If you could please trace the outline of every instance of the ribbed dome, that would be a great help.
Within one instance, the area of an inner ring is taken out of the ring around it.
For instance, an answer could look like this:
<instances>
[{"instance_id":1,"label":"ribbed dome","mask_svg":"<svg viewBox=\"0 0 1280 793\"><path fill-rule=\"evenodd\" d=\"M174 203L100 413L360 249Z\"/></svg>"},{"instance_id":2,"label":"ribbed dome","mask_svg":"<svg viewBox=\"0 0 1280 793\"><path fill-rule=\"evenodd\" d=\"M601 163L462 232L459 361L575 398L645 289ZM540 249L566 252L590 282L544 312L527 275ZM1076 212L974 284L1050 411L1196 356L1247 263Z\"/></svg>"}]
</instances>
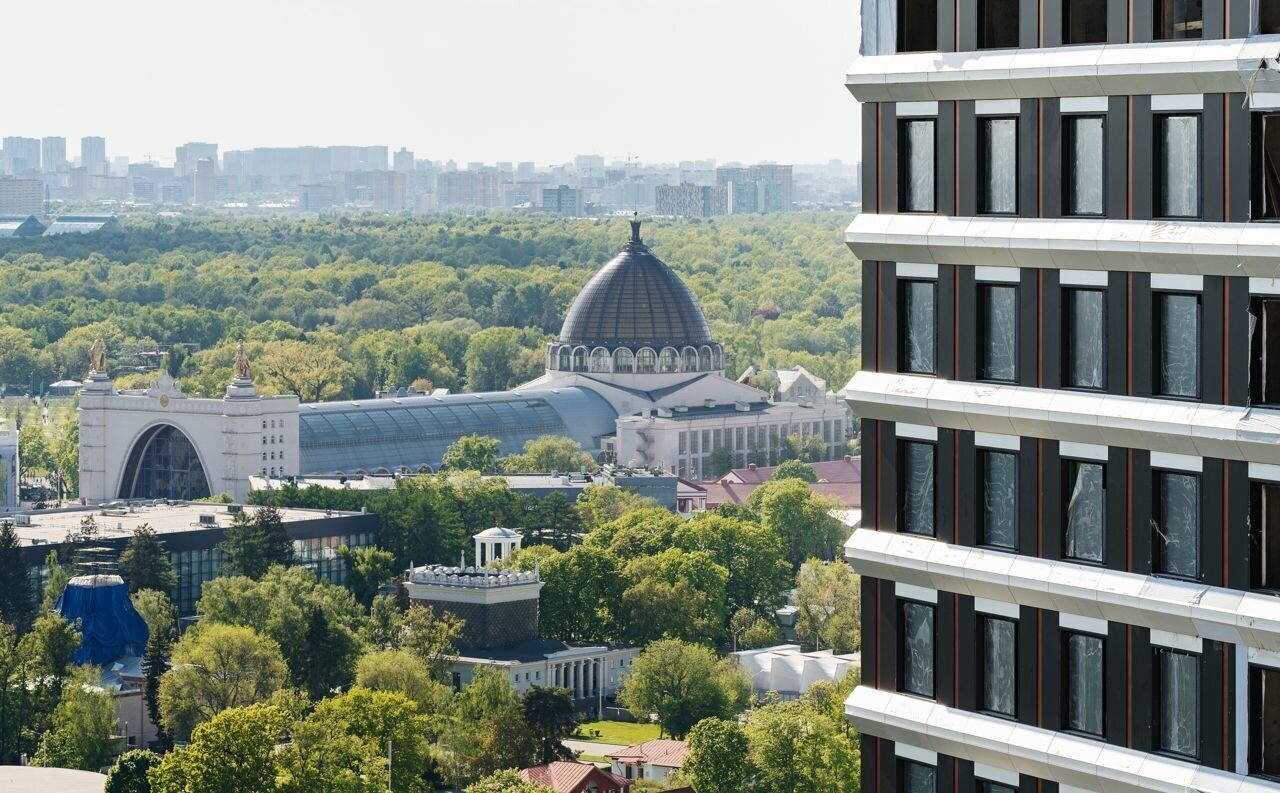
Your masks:
<instances>
[{"instance_id":1,"label":"ribbed dome","mask_svg":"<svg viewBox=\"0 0 1280 793\"><path fill-rule=\"evenodd\" d=\"M706 320L697 302L682 280L644 245L639 236L639 221L632 221L632 239L622 252L598 271L577 296L568 312L559 337L560 342L593 346L674 346L710 344L712 340Z\"/></svg>"}]
</instances>

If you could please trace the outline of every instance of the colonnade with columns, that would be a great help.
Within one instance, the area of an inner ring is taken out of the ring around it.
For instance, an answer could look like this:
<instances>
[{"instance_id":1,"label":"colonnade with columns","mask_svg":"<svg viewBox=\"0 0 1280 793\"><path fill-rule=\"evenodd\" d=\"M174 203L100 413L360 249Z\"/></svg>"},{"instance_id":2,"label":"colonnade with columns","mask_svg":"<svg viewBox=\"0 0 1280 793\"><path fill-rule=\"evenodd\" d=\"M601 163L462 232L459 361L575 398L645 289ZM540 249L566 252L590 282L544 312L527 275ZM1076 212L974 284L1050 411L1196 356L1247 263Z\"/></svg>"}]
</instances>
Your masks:
<instances>
[{"instance_id":1,"label":"colonnade with columns","mask_svg":"<svg viewBox=\"0 0 1280 793\"><path fill-rule=\"evenodd\" d=\"M549 663L548 676L553 686L569 689L575 699L595 698L600 695L605 686L605 676L604 659L576 659Z\"/></svg>"}]
</instances>

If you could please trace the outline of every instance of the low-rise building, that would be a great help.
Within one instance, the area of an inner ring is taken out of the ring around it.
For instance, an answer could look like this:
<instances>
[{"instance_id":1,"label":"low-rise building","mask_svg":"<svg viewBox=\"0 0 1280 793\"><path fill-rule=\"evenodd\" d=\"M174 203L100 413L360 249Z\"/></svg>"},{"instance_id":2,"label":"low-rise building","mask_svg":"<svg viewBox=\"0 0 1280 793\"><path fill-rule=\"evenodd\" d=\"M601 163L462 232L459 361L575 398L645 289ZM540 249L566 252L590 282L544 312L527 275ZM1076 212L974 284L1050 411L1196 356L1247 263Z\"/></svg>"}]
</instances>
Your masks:
<instances>
[{"instance_id":1,"label":"low-rise building","mask_svg":"<svg viewBox=\"0 0 1280 793\"><path fill-rule=\"evenodd\" d=\"M203 583L217 577L224 558L217 546L225 539L225 531L238 512L254 513L259 507L235 504L154 501L114 502L94 507L85 506L14 513L11 517L29 568L34 592L41 591L47 572L43 563L49 551L66 543L69 536L82 536L96 547L122 552L136 528L145 524L155 530L165 545L178 576L173 599L181 614L192 614ZM338 546L361 547L376 545L378 519L373 514L290 508L280 508L279 513L289 537L293 540L295 562L314 571L320 579L337 584L345 583L346 567L337 556Z\"/></svg>"},{"instance_id":2,"label":"low-rise building","mask_svg":"<svg viewBox=\"0 0 1280 793\"><path fill-rule=\"evenodd\" d=\"M805 653L798 644L785 644L766 648L739 651L731 654L750 678L752 690L759 696L773 691L785 699L793 699L805 693L816 682L837 683L852 670L860 667L860 653L836 655L830 650Z\"/></svg>"},{"instance_id":3,"label":"low-rise building","mask_svg":"<svg viewBox=\"0 0 1280 793\"><path fill-rule=\"evenodd\" d=\"M56 218L44 231L44 236L55 236L63 234L84 234L98 232L112 232L120 230L119 222L114 215L106 214L81 214L77 215L63 215Z\"/></svg>"},{"instance_id":4,"label":"low-rise building","mask_svg":"<svg viewBox=\"0 0 1280 793\"><path fill-rule=\"evenodd\" d=\"M0 238L15 237L37 237L43 235L45 227L34 214L18 214L14 215L0 214Z\"/></svg>"},{"instance_id":5,"label":"low-rise building","mask_svg":"<svg viewBox=\"0 0 1280 793\"><path fill-rule=\"evenodd\" d=\"M0 513L10 512L19 508L19 455L18 428L10 421L0 418Z\"/></svg>"},{"instance_id":6,"label":"low-rise building","mask_svg":"<svg viewBox=\"0 0 1280 793\"><path fill-rule=\"evenodd\" d=\"M521 770L520 775L526 780L549 788L556 793L624 793L630 786L630 781L603 770L590 763L579 761L557 761Z\"/></svg>"},{"instance_id":7,"label":"low-rise building","mask_svg":"<svg viewBox=\"0 0 1280 793\"><path fill-rule=\"evenodd\" d=\"M533 686L568 688L578 709L602 714L605 701L614 699L640 650L632 647L561 642L542 638L538 629L538 604L542 583L537 569L530 571L503 570L489 565L507 558L521 546L521 533L497 526L476 534L473 566L424 565L407 570L404 587L411 600L438 612L464 621L463 631L457 642L459 653L453 664L452 679L456 690L469 684L479 668L499 668L521 694Z\"/></svg>"},{"instance_id":8,"label":"low-rise building","mask_svg":"<svg viewBox=\"0 0 1280 793\"><path fill-rule=\"evenodd\" d=\"M683 767L688 751L688 746L685 741L660 738L629 746L606 756L611 760L611 772L628 780L649 780L664 784L670 775Z\"/></svg>"}]
</instances>

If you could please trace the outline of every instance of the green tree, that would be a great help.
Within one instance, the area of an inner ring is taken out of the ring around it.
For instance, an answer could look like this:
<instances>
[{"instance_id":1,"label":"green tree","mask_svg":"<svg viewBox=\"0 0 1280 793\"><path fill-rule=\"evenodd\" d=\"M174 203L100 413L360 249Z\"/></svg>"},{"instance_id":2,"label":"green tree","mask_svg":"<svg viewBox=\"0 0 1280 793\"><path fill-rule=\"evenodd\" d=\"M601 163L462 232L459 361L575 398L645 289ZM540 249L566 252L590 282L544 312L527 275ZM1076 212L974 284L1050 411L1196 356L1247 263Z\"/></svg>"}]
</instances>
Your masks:
<instances>
[{"instance_id":1,"label":"green tree","mask_svg":"<svg viewBox=\"0 0 1280 793\"><path fill-rule=\"evenodd\" d=\"M518 569L531 570L537 565L543 585L539 605L539 626L543 635L565 641L607 641L615 636L618 613L625 584L618 558L607 550L583 544L561 553L542 545L522 549L508 561Z\"/></svg>"},{"instance_id":2,"label":"green tree","mask_svg":"<svg viewBox=\"0 0 1280 793\"><path fill-rule=\"evenodd\" d=\"M859 758L854 742L843 733L842 726L827 715L800 701L778 703L753 710L748 716L746 727L755 774L752 789L766 793L822 793L833 790L857 790L860 776Z\"/></svg>"},{"instance_id":3,"label":"green tree","mask_svg":"<svg viewBox=\"0 0 1280 793\"><path fill-rule=\"evenodd\" d=\"M173 343L169 348L165 355L164 362L164 367L169 376L177 379L180 375L182 367L188 356L187 351L184 345L179 343Z\"/></svg>"},{"instance_id":4,"label":"green tree","mask_svg":"<svg viewBox=\"0 0 1280 793\"><path fill-rule=\"evenodd\" d=\"M712 717L698 722L690 731L687 738L688 752L680 773L683 780L698 793L736 793L749 789L753 772L749 758L749 743L746 731L736 721Z\"/></svg>"},{"instance_id":5,"label":"green tree","mask_svg":"<svg viewBox=\"0 0 1280 793\"><path fill-rule=\"evenodd\" d=\"M730 471L734 466L735 459L731 450L725 446L717 446L708 456L704 468L704 479L717 479Z\"/></svg>"},{"instance_id":6,"label":"green tree","mask_svg":"<svg viewBox=\"0 0 1280 793\"><path fill-rule=\"evenodd\" d=\"M259 359L259 367L268 384L281 393L297 395L302 403L310 403L323 401L349 395L354 381L353 367L339 356L337 349L327 344L285 340L275 342L266 349Z\"/></svg>"},{"instance_id":7,"label":"green tree","mask_svg":"<svg viewBox=\"0 0 1280 793\"><path fill-rule=\"evenodd\" d=\"M477 780L466 787L465 793L552 793L551 789L525 779L521 776L520 772L514 769L506 769Z\"/></svg>"},{"instance_id":8,"label":"green tree","mask_svg":"<svg viewBox=\"0 0 1280 793\"><path fill-rule=\"evenodd\" d=\"M280 736L287 725L287 717L279 708L263 703L223 710L195 728L188 748L171 751L148 774L153 793L260 793L278 790L279 759L276 748Z\"/></svg>"},{"instance_id":9,"label":"green tree","mask_svg":"<svg viewBox=\"0 0 1280 793\"><path fill-rule=\"evenodd\" d=\"M175 738L186 739L201 724L230 708L242 708L264 700L285 685L287 669L275 642L258 634L251 628L222 624L203 624L183 635L174 648L172 667L161 678L159 693L161 720Z\"/></svg>"},{"instance_id":10,"label":"green tree","mask_svg":"<svg viewBox=\"0 0 1280 793\"><path fill-rule=\"evenodd\" d=\"M805 482L794 479L765 482L748 498L748 507L759 517L759 522L779 537L783 545L784 558L797 568L806 558L835 559L848 530L830 514L841 507L835 500L813 494Z\"/></svg>"},{"instance_id":11,"label":"green tree","mask_svg":"<svg viewBox=\"0 0 1280 793\"><path fill-rule=\"evenodd\" d=\"M625 560L660 553L673 545L676 533L684 524L684 519L659 506L630 511L610 522L598 527L589 534L586 540L587 545L605 548Z\"/></svg>"},{"instance_id":12,"label":"green tree","mask_svg":"<svg viewBox=\"0 0 1280 793\"><path fill-rule=\"evenodd\" d=\"M728 660L718 660L713 652L706 647L675 640L661 640L648 646L636 660L620 694L620 700L639 720L647 720L650 713L657 713L659 725L665 733L678 738L686 735L693 726L703 719L713 717L732 719L745 708L750 696L749 682L740 667Z\"/></svg>"},{"instance_id":13,"label":"green tree","mask_svg":"<svg viewBox=\"0 0 1280 793\"><path fill-rule=\"evenodd\" d=\"M72 670L72 656L79 648L82 636L70 622L53 612L46 612L36 619L31 630L22 637L20 650L26 657L31 665L31 674L53 693L56 699L60 697L63 683Z\"/></svg>"},{"instance_id":14,"label":"green tree","mask_svg":"<svg viewBox=\"0 0 1280 793\"><path fill-rule=\"evenodd\" d=\"M19 630L27 630L33 617L32 608L32 589L27 566L16 530L12 521L0 520L0 622L13 626Z\"/></svg>"},{"instance_id":15,"label":"green tree","mask_svg":"<svg viewBox=\"0 0 1280 793\"><path fill-rule=\"evenodd\" d=\"M119 560L122 575L125 579L131 593L144 589L149 589L167 592L173 589L177 582L177 575L172 565L163 541L150 525L145 523L136 528Z\"/></svg>"},{"instance_id":16,"label":"green tree","mask_svg":"<svg viewBox=\"0 0 1280 793\"><path fill-rule=\"evenodd\" d=\"M311 570L301 567L282 567L272 566L258 581L242 576L220 578L204 583L198 606L204 623L247 626L277 643L288 666L292 685L299 687L318 686L325 690L349 684L354 673L355 662L362 650L358 632L363 620L363 611L350 592L342 587L319 580ZM311 616L317 607L323 612L323 635ZM315 669L316 658L321 658L322 669Z\"/></svg>"},{"instance_id":17,"label":"green tree","mask_svg":"<svg viewBox=\"0 0 1280 793\"><path fill-rule=\"evenodd\" d=\"M573 505L583 531L590 532L633 511L649 508L659 508L657 502L650 498L638 495L633 491L613 485L592 485L585 487Z\"/></svg>"},{"instance_id":18,"label":"green tree","mask_svg":"<svg viewBox=\"0 0 1280 793\"><path fill-rule=\"evenodd\" d=\"M403 647L412 652L425 663L431 677L436 680L445 680L457 654L456 643L462 633L463 623L450 613L439 613L420 604L412 604L404 613L402 623Z\"/></svg>"},{"instance_id":19,"label":"green tree","mask_svg":"<svg viewBox=\"0 0 1280 793\"><path fill-rule=\"evenodd\" d=\"M811 559L801 567L796 580L796 632L798 637L815 645L815 649L831 649L838 653L856 652L860 645L860 577L843 561L827 562Z\"/></svg>"},{"instance_id":20,"label":"green tree","mask_svg":"<svg viewBox=\"0 0 1280 793\"><path fill-rule=\"evenodd\" d=\"M147 624L149 635L164 634L172 636L176 628L175 610L169 597L163 592L152 589L142 589L134 592L131 596L131 601L134 608Z\"/></svg>"},{"instance_id":21,"label":"green tree","mask_svg":"<svg viewBox=\"0 0 1280 793\"><path fill-rule=\"evenodd\" d=\"M16 763L32 721L31 702L33 693L29 685L31 669L27 656L19 644L14 628L7 623L0 623L0 763L9 764Z\"/></svg>"},{"instance_id":22,"label":"green tree","mask_svg":"<svg viewBox=\"0 0 1280 793\"><path fill-rule=\"evenodd\" d=\"M423 791L427 789L424 779L433 766L430 741L435 729L429 718L421 714L413 701L401 694L354 687L345 693L322 700L307 720L308 724L326 724L366 743L368 747L367 755L385 754L389 743L392 754L391 788L398 791ZM385 782L385 776L377 781Z\"/></svg>"},{"instance_id":23,"label":"green tree","mask_svg":"<svg viewBox=\"0 0 1280 793\"><path fill-rule=\"evenodd\" d=\"M570 690L563 688L533 686L525 692L522 698L522 714L525 722L537 737L540 744L541 763L549 763L555 760L573 759L574 754L562 741L572 733L575 723L575 713Z\"/></svg>"},{"instance_id":24,"label":"green tree","mask_svg":"<svg viewBox=\"0 0 1280 793\"><path fill-rule=\"evenodd\" d=\"M60 699L51 719L51 729L42 736L39 747L32 761L32 765L97 771L108 763L114 753L114 734L117 724L111 695L102 688L100 674L95 667L78 667L76 672L62 689Z\"/></svg>"},{"instance_id":25,"label":"green tree","mask_svg":"<svg viewBox=\"0 0 1280 793\"><path fill-rule=\"evenodd\" d=\"M439 714L446 709L452 691L437 678L433 677L427 663L412 651L400 649L370 651L360 658L356 669L356 685L372 690L400 693L416 703L422 714Z\"/></svg>"},{"instance_id":26,"label":"green tree","mask_svg":"<svg viewBox=\"0 0 1280 793\"><path fill-rule=\"evenodd\" d=\"M660 638L677 638L689 641L715 641L720 638L727 622L726 601L727 568L713 561L711 555L703 551L688 552L677 548L670 548L658 554L632 559L624 569L624 577L629 585L623 594L621 607L624 638L631 643L643 645Z\"/></svg>"},{"instance_id":27,"label":"green tree","mask_svg":"<svg viewBox=\"0 0 1280 793\"><path fill-rule=\"evenodd\" d=\"M374 547L367 547L351 549L344 545L338 548L338 556L344 563L347 572L346 585L360 604L366 608L370 607L379 589L394 577L394 554Z\"/></svg>"},{"instance_id":28,"label":"green tree","mask_svg":"<svg viewBox=\"0 0 1280 793\"><path fill-rule=\"evenodd\" d=\"M761 614L771 613L783 604L785 591L790 585L791 569L782 555L782 543L776 534L752 520L731 517L712 512L701 514L679 525L671 539L674 545L687 551L703 551L729 572L725 587L726 610L731 613L743 608L749 608Z\"/></svg>"},{"instance_id":29,"label":"green tree","mask_svg":"<svg viewBox=\"0 0 1280 793\"><path fill-rule=\"evenodd\" d=\"M522 768L536 764L541 751L537 737L524 721L520 698L507 675L493 668L480 668L471 681L454 699L449 719L441 739L448 766L448 775L456 786L461 787L465 782L508 768Z\"/></svg>"},{"instance_id":30,"label":"green tree","mask_svg":"<svg viewBox=\"0 0 1280 793\"><path fill-rule=\"evenodd\" d=\"M71 572L68 566L61 564L57 550L51 550L46 556L44 562L46 573L46 581L42 596L40 611L45 612L52 611L71 577Z\"/></svg>"},{"instance_id":31,"label":"green tree","mask_svg":"<svg viewBox=\"0 0 1280 793\"><path fill-rule=\"evenodd\" d=\"M148 749L134 749L123 753L118 757L108 773L103 793L152 793L148 776L150 769L160 763L160 757Z\"/></svg>"},{"instance_id":32,"label":"green tree","mask_svg":"<svg viewBox=\"0 0 1280 793\"><path fill-rule=\"evenodd\" d=\"M283 793L310 793L315 790L330 793L380 793L386 790L388 761L385 750L381 751L369 741L349 733L345 726L330 719L311 719L290 725L290 744L278 754L279 763L278 788Z\"/></svg>"},{"instance_id":33,"label":"green tree","mask_svg":"<svg viewBox=\"0 0 1280 793\"><path fill-rule=\"evenodd\" d=\"M169 739L169 731L164 722L160 702L161 681L168 670L173 648L173 637L170 631L152 631L149 636L142 660L142 670L144 674L144 700L148 716L157 729L158 739L162 744L167 744Z\"/></svg>"},{"instance_id":34,"label":"green tree","mask_svg":"<svg viewBox=\"0 0 1280 793\"><path fill-rule=\"evenodd\" d=\"M740 608L730 619L729 630L734 650L747 650L773 646L781 643L783 636L780 628L776 622L768 620L749 608Z\"/></svg>"},{"instance_id":35,"label":"green tree","mask_svg":"<svg viewBox=\"0 0 1280 793\"><path fill-rule=\"evenodd\" d=\"M811 465L799 459L792 459L782 463L776 468L772 477L773 480L792 479L797 479L807 483L816 483L818 478L816 473Z\"/></svg>"},{"instance_id":36,"label":"green tree","mask_svg":"<svg viewBox=\"0 0 1280 793\"><path fill-rule=\"evenodd\" d=\"M225 531L225 538L217 547L224 554L223 573L230 575L242 575L256 579L262 577L274 561L280 561L278 557L282 555L282 549L277 545L273 546L272 538L268 535L269 523L258 516L262 509L275 509L271 507L261 507L253 514L247 510L236 513ZM291 549L290 545L288 554L291 558Z\"/></svg>"},{"instance_id":37,"label":"green tree","mask_svg":"<svg viewBox=\"0 0 1280 793\"><path fill-rule=\"evenodd\" d=\"M442 461L445 467L452 470L475 471L481 473L492 473L495 469L499 451L499 442L492 438L478 434L464 435L451 444L446 451Z\"/></svg>"},{"instance_id":38,"label":"green tree","mask_svg":"<svg viewBox=\"0 0 1280 793\"><path fill-rule=\"evenodd\" d=\"M464 359L468 389L475 392L504 390L515 385L523 371L517 364L522 352L518 329L507 327L491 327L475 333L468 342Z\"/></svg>"},{"instance_id":39,"label":"green tree","mask_svg":"<svg viewBox=\"0 0 1280 793\"><path fill-rule=\"evenodd\" d=\"M523 453L510 455L502 460L502 470L508 473L566 473L592 470L596 465L592 456L584 451L579 443L571 438L547 435L525 442Z\"/></svg>"}]
</instances>

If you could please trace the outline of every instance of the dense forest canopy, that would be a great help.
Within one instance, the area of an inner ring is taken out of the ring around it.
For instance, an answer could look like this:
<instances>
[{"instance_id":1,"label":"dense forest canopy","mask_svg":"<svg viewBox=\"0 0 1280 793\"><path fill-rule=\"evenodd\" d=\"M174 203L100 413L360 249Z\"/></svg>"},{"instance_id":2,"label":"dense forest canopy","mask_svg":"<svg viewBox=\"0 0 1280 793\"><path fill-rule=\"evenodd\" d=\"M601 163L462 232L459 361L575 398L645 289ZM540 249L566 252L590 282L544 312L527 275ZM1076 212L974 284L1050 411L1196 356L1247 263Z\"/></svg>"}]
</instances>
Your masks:
<instances>
[{"instance_id":1,"label":"dense forest canopy","mask_svg":"<svg viewBox=\"0 0 1280 793\"><path fill-rule=\"evenodd\" d=\"M315 219L187 219L150 216L126 217L123 234L0 241L0 386L37 390L56 379L83 379L93 338L106 339L111 370L121 387L142 386L148 380L146 351L177 342L198 344L202 351L166 361L190 393L219 394L230 377L235 343L244 340L263 393L291 391L310 399L366 397L384 386L418 384L476 390L508 388L541 372L545 341L557 333L571 300L594 271L614 256L629 236L625 219L568 219L497 215L426 217L340 216ZM726 346L728 374L734 376L751 363L771 367L803 365L838 389L859 365L860 277L856 261L841 241L848 217L830 214L784 214L693 220L654 219L642 232L655 253L678 272L697 296L716 336Z\"/></svg>"}]
</instances>

